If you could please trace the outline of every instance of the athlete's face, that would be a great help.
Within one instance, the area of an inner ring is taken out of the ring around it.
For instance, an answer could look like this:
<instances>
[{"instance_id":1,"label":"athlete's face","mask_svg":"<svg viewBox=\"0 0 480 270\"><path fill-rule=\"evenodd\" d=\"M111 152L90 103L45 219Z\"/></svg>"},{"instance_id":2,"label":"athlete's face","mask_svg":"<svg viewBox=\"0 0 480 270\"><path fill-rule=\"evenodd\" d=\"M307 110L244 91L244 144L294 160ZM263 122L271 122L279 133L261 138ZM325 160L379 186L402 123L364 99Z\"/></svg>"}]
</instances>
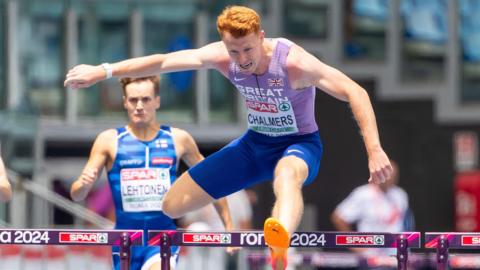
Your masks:
<instances>
[{"instance_id":1,"label":"athlete's face","mask_svg":"<svg viewBox=\"0 0 480 270\"><path fill-rule=\"evenodd\" d=\"M130 122L136 125L146 125L150 124L155 121L156 117L156 111L160 106L160 97L154 95L154 84L150 81L140 81L131 83L126 86L125 91L126 96L124 96L124 106L127 111Z\"/></svg>"},{"instance_id":2,"label":"athlete's face","mask_svg":"<svg viewBox=\"0 0 480 270\"><path fill-rule=\"evenodd\" d=\"M262 57L262 47L264 39L264 32L262 31L259 33L251 33L243 37L237 38L234 37L228 32L223 33L222 40L224 43L232 60L236 63L239 68L241 72L249 74L254 73L258 67L259 64Z\"/></svg>"}]
</instances>

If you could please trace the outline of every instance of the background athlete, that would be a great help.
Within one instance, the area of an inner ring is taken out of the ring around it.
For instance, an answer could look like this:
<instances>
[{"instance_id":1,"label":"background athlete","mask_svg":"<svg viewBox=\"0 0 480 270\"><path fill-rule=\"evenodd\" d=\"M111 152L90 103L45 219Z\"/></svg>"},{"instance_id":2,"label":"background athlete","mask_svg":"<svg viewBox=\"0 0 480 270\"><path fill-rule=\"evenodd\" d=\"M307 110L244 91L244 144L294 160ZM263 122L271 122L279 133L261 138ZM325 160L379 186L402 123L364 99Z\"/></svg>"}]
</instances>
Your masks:
<instances>
[{"instance_id":1,"label":"background athlete","mask_svg":"<svg viewBox=\"0 0 480 270\"><path fill-rule=\"evenodd\" d=\"M406 191L398 185L400 177L400 171L397 163L391 160L391 164L393 168L393 173L385 182L378 185L370 183L364 184L356 188L343 200L337 206L331 216L331 221L337 231L352 231L355 229L360 232L397 232L414 231L414 217L409 208L409 200ZM396 254L396 248L390 248L380 249L378 248L354 248L353 250L365 256L392 256ZM389 269L385 266L384 270Z\"/></svg>"},{"instance_id":2,"label":"background athlete","mask_svg":"<svg viewBox=\"0 0 480 270\"><path fill-rule=\"evenodd\" d=\"M89 159L80 177L73 184L71 188L71 196L76 202L84 199L101 173L102 169L106 168L116 210L116 229L142 229L146 230L175 229L174 221L163 213L162 204L164 196L176 179L177 169L180 159L184 161L188 166L192 166L204 159L190 134L183 130L166 126L160 126L156 119L156 110L160 107L159 84L159 77L148 77L136 79L124 78L121 81L123 87L124 105L128 115L129 121L127 126L104 131L98 135L93 145ZM131 262L131 270L137 270L160 269L160 252L159 247L133 247ZM214 203L226 228L232 229L230 216L226 199L220 199ZM178 247L174 247L172 251L172 258L171 265L174 266L178 255ZM118 256L114 256L114 267L119 270L119 261ZM148 237L145 233L145 244Z\"/></svg>"},{"instance_id":3,"label":"background athlete","mask_svg":"<svg viewBox=\"0 0 480 270\"><path fill-rule=\"evenodd\" d=\"M289 235L295 231L303 213L302 187L315 179L319 169L322 147L315 118L314 107L315 87L339 99L348 102L361 131L368 156L369 181L380 183L389 177L392 171L389 160L380 143L374 112L367 92L339 70L327 65L300 47L285 39L267 39L261 27L260 17L253 9L240 6L229 6L217 17L217 27L221 40L196 49L184 50L166 54L157 54L99 66L79 65L70 70L66 76L65 85L75 88L85 88L112 76L141 76L185 70L215 69L228 78L245 98L248 111L247 117L249 128L245 134L185 173L177 180L165 197L163 211L171 217L179 217L228 194L262 181L273 179L273 187L276 198L272 212L272 217L266 220L264 228L266 242L271 247L274 268L283 269L286 264L286 250L289 245Z\"/></svg>"}]
</instances>

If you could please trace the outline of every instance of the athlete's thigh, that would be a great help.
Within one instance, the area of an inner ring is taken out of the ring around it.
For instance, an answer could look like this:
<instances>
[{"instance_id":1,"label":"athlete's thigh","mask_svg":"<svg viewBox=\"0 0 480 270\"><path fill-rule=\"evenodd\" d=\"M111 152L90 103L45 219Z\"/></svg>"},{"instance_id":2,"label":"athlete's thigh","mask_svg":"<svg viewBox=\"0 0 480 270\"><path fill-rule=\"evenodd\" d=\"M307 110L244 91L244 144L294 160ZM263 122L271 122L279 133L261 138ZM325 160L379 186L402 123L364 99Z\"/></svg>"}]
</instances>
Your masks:
<instances>
[{"instance_id":1,"label":"athlete's thigh","mask_svg":"<svg viewBox=\"0 0 480 270\"><path fill-rule=\"evenodd\" d=\"M205 191L205 190L194 181L188 172L185 172L175 181L165 196L162 203L162 211L171 218L179 218L187 213L199 209L215 200Z\"/></svg>"},{"instance_id":2,"label":"athlete's thigh","mask_svg":"<svg viewBox=\"0 0 480 270\"><path fill-rule=\"evenodd\" d=\"M316 177L318 173L321 159L323 151L322 145L318 142L314 141L308 141L304 142L300 142L292 144L283 152L282 158L294 156L300 159L296 161L303 161L307 167L308 171L308 174L304 182L305 185L311 183Z\"/></svg>"},{"instance_id":3,"label":"athlete's thigh","mask_svg":"<svg viewBox=\"0 0 480 270\"><path fill-rule=\"evenodd\" d=\"M309 171L307 163L302 159L294 155L288 155L286 156L282 156L275 167L274 174L274 178L276 186L281 183L285 183L294 184L294 183L300 187L304 184L308 176L308 171ZM279 180L287 180L287 182L281 181Z\"/></svg>"},{"instance_id":4,"label":"athlete's thigh","mask_svg":"<svg viewBox=\"0 0 480 270\"><path fill-rule=\"evenodd\" d=\"M237 141L231 144L209 156L204 160L189 170L189 174L200 187L212 197L216 199L223 197L250 186L259 181L260 181L262 173L258 169L257 162L262 162L256 160L253 152L247 144L243 141Z\"/></svg>"}]
</instances>

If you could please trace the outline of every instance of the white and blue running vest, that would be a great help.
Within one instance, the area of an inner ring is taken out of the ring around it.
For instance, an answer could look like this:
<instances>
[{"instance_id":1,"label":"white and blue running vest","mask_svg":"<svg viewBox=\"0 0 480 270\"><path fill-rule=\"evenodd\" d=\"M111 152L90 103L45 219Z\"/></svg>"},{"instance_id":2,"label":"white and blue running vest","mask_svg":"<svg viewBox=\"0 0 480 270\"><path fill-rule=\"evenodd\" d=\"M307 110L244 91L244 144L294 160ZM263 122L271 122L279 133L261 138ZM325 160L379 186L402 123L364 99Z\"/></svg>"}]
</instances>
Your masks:
<instances>
[{"instance_id":1,"label":"white and blue running vest","mask_svg":"<svg viewBox=\"0 0 480 270\"><path fill-rule=\"evenodd\" d=\"M117 153L112 168L108 173L108 178L116 210L116 229L141 229L145 230L154 229L175 229L176 227L172 219L166 216L162 211L162 199L176 178L177 168L177 159L170 126L162 126L153 140L147 141L138 140L127 131L125 127L117 128Z\"/></svg>"}]
</instances>

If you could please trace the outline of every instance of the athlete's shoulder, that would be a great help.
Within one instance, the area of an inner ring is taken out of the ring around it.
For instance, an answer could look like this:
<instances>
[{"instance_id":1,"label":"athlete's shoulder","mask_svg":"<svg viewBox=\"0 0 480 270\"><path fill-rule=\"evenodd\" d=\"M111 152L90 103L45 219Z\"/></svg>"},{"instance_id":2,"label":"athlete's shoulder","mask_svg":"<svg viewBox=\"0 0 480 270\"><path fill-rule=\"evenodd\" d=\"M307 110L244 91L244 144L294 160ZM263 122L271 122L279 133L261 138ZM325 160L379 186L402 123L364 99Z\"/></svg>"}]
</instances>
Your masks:
<instances>
[{"instance_id":1,"label":"athlete's shoulder","mask_svg":"<svg viewBox=\"0 0 480 270\"><path fill-rule=\"evenodd\" d=\"M307 51L300 46L296 44L291 44L289 53L287 57L287 61L286 62L287 68L298 69L302 69L307 65L306 60L305 62L306 57L313 57Z\"/></svg>"},{"instance_id":2,"label":"athlete's shoulder","mask_svg":"<svg viewBox=\"0 0 480 270\"><path fill-rule=\"evenodd\" d=\"M183 159L186 153L187 154L192 154L198 153L198 147L195 141L191 135L190 134L190 133L185 130L178 128L172 128L173 140L177 151L177 155L178 157Z\"/></svg>"},{"instance_id":3,"label":"athlete's shoulder","mask_svg":"<svg viewBox=\"0 0 480 270\"><path fill-rule=\"evenodd\" d=\"M104 131L103 131L97 135L92 148L92 153L106 155L113 156L116 150L117 140L116 141L117 135L117 130L113 129L109 129Z\"/></svg>"},{"instance_id":4,"label":"athlete's shoulder","mask_svg":"<svg viewBox=\"0 0 480 270\"><path fill-rule=\"evenodd\" d=\"M116 142L116 139L118 135L118 133L116 129L108 129L103 131L98 134L95 140L95 144L98 145L103 148L109 148L112 144L112 142Z\"/></svg>"},{"instance_id":5,"label":"athlete's shoulder","mask_svg":"<svg viewBox=\"0 0 480 270\"><path fill-rule=\"evenodd\" d=\"M278 38L271 39L277 42L280 42L290 47L296 44L292 41L286 38L282 37L278 37Z\"/></svg>"},{"instance_id":6,"label":"athlete's shoulder","mask_svg":"<svg viewBox=\"0 0 480 270\"><path fill-rule=\"evenodd\" d=\"M172 127L170 128L173 138L174 138L179 141L187 140L192 138L192 136L190 134L190 133L183 129L174 127Z\"/></svg>"},{"instance_id":7,"label":"athlete's shoulder","mask_svg":"<svg viewBox=\"0 0 480 270\"><path fill-rule=\"evenodd\" d=\"M310 77L308 76L309 72L312 68L312 61L315 57L307 52L307 51L297 44L293 44L290 48L289 54L288 54L285 65L293 88L296 89L303 88L311 85Z\"/></svg>"},{"instance_id":8,"label":"athlete's shoulder","mask_svg":"<svg viewBox=\"0 0 480 270\"><path fill-rule=\"evenodd\" d=\"M97 139L96 140L108 141L114 139L118 136L118 131L115 129L108 129L101 132L97 135Z\"/></svg>"},{"instance_id":9,"label":"athlete's shoulder","mask_svg":"<svg viewBox=\"0 0 480 270\"><path fill-rule=\"evenodd\" d=\"M338 70L324 62L316 56L306 50L302 47L297 45L292 45L292 47L286 61L286 66L292 81L298 81L297 85L300 85L304 87L315 85L316 87L324 89L325 84L333 84L333 78L338 78ZM327 79L324 82L323 79Z\"/></svg>"},{"instance_id":10,"label":"athlete's shoulder","mask_svg":"<svg viewBox=\"0 0 480 270\"><path fill-rule=\"evenodd\" d=\"M398 194L398 196L400 196L404 198L408 198L408 194L407 193L402 187L395 185L396 186L392 186L393 193L394 192Z\"/></svg>"}]
</instances>

